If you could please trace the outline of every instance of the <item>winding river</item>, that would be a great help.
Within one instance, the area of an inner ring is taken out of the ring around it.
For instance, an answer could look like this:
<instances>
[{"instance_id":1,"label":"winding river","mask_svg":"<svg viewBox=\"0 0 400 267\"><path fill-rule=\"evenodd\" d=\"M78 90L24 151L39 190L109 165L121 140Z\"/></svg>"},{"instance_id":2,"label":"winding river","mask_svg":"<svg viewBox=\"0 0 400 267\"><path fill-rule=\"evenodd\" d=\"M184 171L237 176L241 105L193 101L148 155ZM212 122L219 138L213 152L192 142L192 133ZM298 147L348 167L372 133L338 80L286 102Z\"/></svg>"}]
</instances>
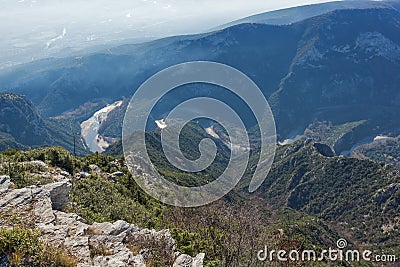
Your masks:
<instances>
[{"instance_id":1,"label":"winding river","mask_svg":"<svg viewBox=\"0 0 400 267\"><path fill-rule=\"evenodd\" d=\"M109 105L94 113L92 117L85 121L81 123L81 135L84 141L86 146L88 147L91 152L103 152L110 144L98 133L101 123L107 119L109 113L116 108L121 106L123 102L122 101L118 101L114 103Z\"/></svg>"}]
</instances>

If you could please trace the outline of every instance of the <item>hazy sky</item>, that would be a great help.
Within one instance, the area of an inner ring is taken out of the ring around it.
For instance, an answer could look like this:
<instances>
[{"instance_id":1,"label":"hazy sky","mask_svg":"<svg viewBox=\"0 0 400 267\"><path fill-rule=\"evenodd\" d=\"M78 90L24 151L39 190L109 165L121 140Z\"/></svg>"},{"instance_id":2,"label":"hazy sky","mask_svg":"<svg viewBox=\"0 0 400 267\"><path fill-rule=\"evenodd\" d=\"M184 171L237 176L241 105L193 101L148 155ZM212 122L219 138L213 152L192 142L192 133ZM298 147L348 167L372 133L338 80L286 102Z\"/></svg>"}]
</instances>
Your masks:
<instances>
[{"instance_id":1,"label":"hazy sky","mask_svg":"<svg viewBox=\"0 0 400 267\"><path fill-rule=\"evenodd\" d=\"M318 0L124 0L120 1L116 0L0 0L0 48L4 54L0 58L0 65L14 64L14 61L25 61L28 56L32 59L56 53L67 47L79 49L102 44L120 42L125 39L139 39L200 32L237 19L258 13L287 7L330 1ZM19 56L25 59L19 60Z\"/></svg>"},{"instance_id":2,"label":"hazy sky","mask_svg":"<svg viewBox=\"0 0 400 267\"><path fill-rule=\"evenodd\" d=\"M28 31L40 25L78 24L82 26L88 26L106 24L117 24L127 27L136 26L140 29L145 29L156 32L161 29L168 29L171 23L182 31L198 30L202 28L213 27L219 24L254 14L276 9L313 3L328 2L323 0L125 0L121 1L113 0L0 0L0 16L11 20L2 20L1 30L6 30L6 26L13 26L14 30L21 30Z\"/></svg>"}]
</instances>

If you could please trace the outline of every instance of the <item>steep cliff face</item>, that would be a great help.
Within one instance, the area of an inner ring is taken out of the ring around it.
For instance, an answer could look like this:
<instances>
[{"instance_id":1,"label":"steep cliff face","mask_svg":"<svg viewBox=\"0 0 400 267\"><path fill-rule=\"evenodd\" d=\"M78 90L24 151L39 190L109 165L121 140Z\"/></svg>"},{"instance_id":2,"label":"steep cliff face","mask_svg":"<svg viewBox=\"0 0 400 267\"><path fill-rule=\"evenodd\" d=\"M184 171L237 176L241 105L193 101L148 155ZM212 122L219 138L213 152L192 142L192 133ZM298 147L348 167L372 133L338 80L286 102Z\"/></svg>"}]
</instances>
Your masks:
<instances>
[{"instance_id":1,"label":"steep cliff face","mask_svg":"<svg viewBox=\"0 0 400 267\"><path fill-rule=\"evenodd\" d=\"M399 77L396 73L400 72L400 41L399 37L400 27L399 21L400 15L397 11L390 9L369 9L365 10L347 10L337 11L301 22L305 27L304 34L298 44L297 53L293 60L287 76L283 78L278 90L271 95L270 99L276 118L278 130L281 134L289 133L296 130L302 132L306 124L314 119L331 121L337 124L353 121L368 120L372 122L371 129L378 125L382 128L393 128L396 115L400 109L399 102L400 97L398 89Z\"/></svg>"},{"instance_id":2,"label":"steep cliff face","mask_svg":"<svg viewBox=\"0 0 400 267\"><path fill-rule=\"evenodd\" d=\"M62 146L68 149L72 152L74 148L78 155L82 155L88 153L83 144L77 137L74 145L74 134L79 137L79 124L66 116L55 118L44 118L33 103L23 95L11 93L0 93L0 151L17 148L24 149L47 146Z\"/></svg>"},{"instance_id":3,"label":"steep cliff face","mask_svg":"<svg viewBox=\"0 0 400 267\"><path fill-rule=\"evenodd\" d=\"M46 143L50 143L50 137L46 127L45 122L31 102L21 95L6 93L0 93L0 132L2 132L4 138L0 138L0 142L6 139L6 136L16 143L30 146L41 145Z\"/></svg>"}]
</instances>

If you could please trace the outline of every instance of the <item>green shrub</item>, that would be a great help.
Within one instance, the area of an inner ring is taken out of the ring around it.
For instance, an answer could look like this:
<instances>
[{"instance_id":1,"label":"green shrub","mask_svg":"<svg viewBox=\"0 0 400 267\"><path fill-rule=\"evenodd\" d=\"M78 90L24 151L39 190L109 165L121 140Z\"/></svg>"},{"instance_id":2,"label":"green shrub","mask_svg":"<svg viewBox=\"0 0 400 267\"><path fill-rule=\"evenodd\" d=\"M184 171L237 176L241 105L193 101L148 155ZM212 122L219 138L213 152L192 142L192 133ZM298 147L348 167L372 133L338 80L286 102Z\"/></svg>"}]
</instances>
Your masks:
<instances>
[{"instance_id":1,"label":"green shrub","mask_svg":"<svg viewBox=\"0 0 400 267\"><path fill-rule=\"evenodd\" d=\"M142 227L152 228L156 228L158 218L161 214L159 204L153 200L149 201L140 201L147 203L143 206L138 200L143 193L136 192L128 189L125 185L119 182L115 183L109 180L95 176L74 182L70 197L71 202L77 203L70 210L85 218L89 222L101 222L121 220L136 224Z\"/></svg>"},{"instance_id":2,"label":"green shrub","mask_svg":"<svg viewBox=\"0 0 400 267\"><path fill-rule=\"evenodd\" d=\"M11 229L4 228L0 229L0 255L7 257L8 261L11 266L36 266L51 267L55 266L64 267L69 267L76 266L78 262L76 259L61 249L55 248L45 244L39 237L40 236L39 232L29 229L15 227Z\"/></svg>"}]
</instances>

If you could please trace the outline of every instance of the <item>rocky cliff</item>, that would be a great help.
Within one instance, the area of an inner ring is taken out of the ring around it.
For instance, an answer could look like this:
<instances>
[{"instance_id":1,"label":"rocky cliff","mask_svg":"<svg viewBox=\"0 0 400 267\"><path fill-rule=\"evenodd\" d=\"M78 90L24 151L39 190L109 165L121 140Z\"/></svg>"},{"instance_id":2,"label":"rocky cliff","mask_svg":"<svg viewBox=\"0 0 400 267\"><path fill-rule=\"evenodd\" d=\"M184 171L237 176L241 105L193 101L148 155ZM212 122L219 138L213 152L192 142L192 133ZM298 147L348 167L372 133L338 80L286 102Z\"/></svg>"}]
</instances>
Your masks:
<instances>
[{"instance_id":1,"label":"rocky cliff","mask_svg":"<svg viewBox=\"0 0 400 267\"><path fill-rule=\"evenodd\" d=\"M146 258L150 258L157 264L163 264L163 266L199 267L203 265L204 254L200 254L194 257L175 251L175 242L168 230L157 231L148 229L141 229L134 225L121 220L112 223L108 222L88 224L85 220L76 214L63 212L68 203L71 185L67 179L41 186L31 186L19 189L13 189L13 185L8 176L0 176L0 228L12 228L7 219L11 216L17 216L22 220L27 220L32 223L33 228L40 232L40 238L46 243L66 250L77 259L78 266L82 267L97 266L146 266ZM1 255L1 258L6 258L4 264L9 267L6 255ZM155 251L159 252L159 255L148 255Z\"/></svg>"}]
</instances>

